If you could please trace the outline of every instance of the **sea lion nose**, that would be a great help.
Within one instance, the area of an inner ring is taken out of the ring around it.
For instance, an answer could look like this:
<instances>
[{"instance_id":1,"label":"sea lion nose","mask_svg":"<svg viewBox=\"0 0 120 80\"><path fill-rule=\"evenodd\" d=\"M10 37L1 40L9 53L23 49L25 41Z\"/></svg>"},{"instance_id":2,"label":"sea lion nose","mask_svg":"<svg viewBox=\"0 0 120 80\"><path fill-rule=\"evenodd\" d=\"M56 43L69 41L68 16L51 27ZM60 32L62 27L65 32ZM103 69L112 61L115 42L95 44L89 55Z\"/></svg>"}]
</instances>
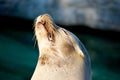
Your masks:
<instances>
[{"instance_id":1,"label":"sea lion nose","mask_svg":"<svg viewBox=\"0 0 120 80\"><path fill-rule=\"evenodd\" d=\"M41 27L45 27L45 21L46 20L42 19L42 15L40 16L38 16L35 22L35 25L36 29L40 29Z\"/></svg>"},{"instance_id":2,"label":"sea lion nose","mask_svg":"<svg viewBox=\"0 0 120 80\"><path fill-rule=\"evenodd\" d=\"M45 23L44 19L42 19L42 14L40 17L39 15L37 19L36 20L36 24L40 24L44 25Z\"/></svg>"}]
</instances>

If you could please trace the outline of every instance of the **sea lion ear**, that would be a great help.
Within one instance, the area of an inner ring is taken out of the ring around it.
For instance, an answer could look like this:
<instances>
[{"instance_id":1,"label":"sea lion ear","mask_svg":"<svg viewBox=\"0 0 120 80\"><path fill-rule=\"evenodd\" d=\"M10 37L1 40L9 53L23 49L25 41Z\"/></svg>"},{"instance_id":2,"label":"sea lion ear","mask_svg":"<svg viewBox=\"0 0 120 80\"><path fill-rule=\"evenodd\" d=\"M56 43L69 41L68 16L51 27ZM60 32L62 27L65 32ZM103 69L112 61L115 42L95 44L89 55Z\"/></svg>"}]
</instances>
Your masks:
<instances>
[{"instance_id":1,"label":"sea lion ear","mask_svg":"<svg viewBox=\"0 0 120 80\"><path fill-rule=\"evenodd\" d=\"M76 43L74 46L78 55L82 58L84 59L84 54L80 48Z\"/></svg>"},{"instance_id":2,"label":"sea lion ear","mask_svg":"<svg viewBox=\"0 0 120 80\"><path fill-rule=\"evenodd\" d=\"M78 43L81 42L79 40L73 33L69 32L70 36L71 34L70 38L74 47L76 52L80 57L84 59L85 56L83 52L80 47L80 45L83 45Z\"/></svg>"}]
</instances>

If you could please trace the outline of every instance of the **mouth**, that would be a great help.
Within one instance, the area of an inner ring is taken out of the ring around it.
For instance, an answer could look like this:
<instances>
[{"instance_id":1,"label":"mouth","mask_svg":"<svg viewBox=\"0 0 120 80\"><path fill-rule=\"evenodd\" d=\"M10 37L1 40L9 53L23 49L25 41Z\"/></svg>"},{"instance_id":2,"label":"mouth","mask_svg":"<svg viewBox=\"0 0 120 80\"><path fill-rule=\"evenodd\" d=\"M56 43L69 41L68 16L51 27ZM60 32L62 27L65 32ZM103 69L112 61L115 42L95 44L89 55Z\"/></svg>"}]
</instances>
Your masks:
<instances>
[{"instance_id":1,"label":"mouth","mask_svg":"<svg viewBox=\"0 0 120 80\"><path fill-rule=\"evenodd\" d=\"M41 34L41 35L45 32L47 37L49 41L55 42L55 35L57 28L57 27L53 21L53 19L51 18L52 17L47 14L43 14L45 15L41 15L37 17L35 24L35 32L38 31L38 32L42 30L43 30ZM36 36L37 36L37 35L36 34Z\"/></svg>"}]
</instances>

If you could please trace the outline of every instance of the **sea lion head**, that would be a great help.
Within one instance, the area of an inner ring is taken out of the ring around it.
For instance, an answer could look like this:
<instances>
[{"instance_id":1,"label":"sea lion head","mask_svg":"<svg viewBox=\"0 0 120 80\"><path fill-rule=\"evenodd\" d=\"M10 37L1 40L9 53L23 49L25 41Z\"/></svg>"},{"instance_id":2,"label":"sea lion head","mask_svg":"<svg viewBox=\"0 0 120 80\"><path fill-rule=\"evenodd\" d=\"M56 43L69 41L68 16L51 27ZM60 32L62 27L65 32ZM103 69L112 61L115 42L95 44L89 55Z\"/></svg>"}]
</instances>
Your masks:
<instances>
[{"instance_id":1,"label":"sea lion head","mask_svg":"<svg viewBox=\"0 0 120 80\"><path fill-rule=\"evenodd\" d=\"M57 75L58 78L59 76L59 80L80 80L78 79L85 80L90 80L90 63L89 56L88 56L86 51L82 44L79 40L74 34L67 30L63 28L56 25L50 15L46 14L44 14L39 16L38 16L35 22L35 33L38 44L38 48L40 53L38 60L38 64L37 64L35 72L33 76L32 80L44 80L48 79L51 80L55 80Z\"/></svg>"},{"instance_id":2,"label":"sea lion head","mask_svg":"<svg viewBox=\"0 0 120 80\"><path fill-rule=\"evenodd\" d=\"M79 46L73 34L65 29L60 27L56 25L50 15L46 14L44 14L39 16L38 16L35 22L35 33L37 40L40 52L42 53L42 51L46 52L46 53L50 54L50 51L54 51L56 55L58 54L65 55L69 55L73 53L80 53L80 56L83 57L84 57L83 53L79 50Z\"/></svg>"}]
</instances>

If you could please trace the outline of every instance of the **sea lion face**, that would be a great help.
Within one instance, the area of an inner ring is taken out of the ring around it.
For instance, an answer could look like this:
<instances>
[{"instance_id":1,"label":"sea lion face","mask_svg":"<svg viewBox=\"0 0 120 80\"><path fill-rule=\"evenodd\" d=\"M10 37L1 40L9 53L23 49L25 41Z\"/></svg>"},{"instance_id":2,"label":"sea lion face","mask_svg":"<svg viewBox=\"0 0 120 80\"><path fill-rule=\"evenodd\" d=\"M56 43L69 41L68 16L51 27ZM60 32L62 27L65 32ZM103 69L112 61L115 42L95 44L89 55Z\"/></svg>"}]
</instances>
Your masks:
<instances>
[{"instance_id":1,"label":"sea lion face","mask_svg":"<svg viewBox=\"0 0 120 80\"><path fill-rule=\"evenodd\" d=\"M68 31L60 27L59 27L56 25L55 24L52 19L48 14L44 14L44 15L39 16L36 21L35 24L35 33L37 38L39 49L40 47L40 51L42 51L44 49L49 48L47 49L51 49L58 52L55 53L61 53L65 55L72 53L74 51L74 47L72 42Z\"/></svg>"}]
</instances>

